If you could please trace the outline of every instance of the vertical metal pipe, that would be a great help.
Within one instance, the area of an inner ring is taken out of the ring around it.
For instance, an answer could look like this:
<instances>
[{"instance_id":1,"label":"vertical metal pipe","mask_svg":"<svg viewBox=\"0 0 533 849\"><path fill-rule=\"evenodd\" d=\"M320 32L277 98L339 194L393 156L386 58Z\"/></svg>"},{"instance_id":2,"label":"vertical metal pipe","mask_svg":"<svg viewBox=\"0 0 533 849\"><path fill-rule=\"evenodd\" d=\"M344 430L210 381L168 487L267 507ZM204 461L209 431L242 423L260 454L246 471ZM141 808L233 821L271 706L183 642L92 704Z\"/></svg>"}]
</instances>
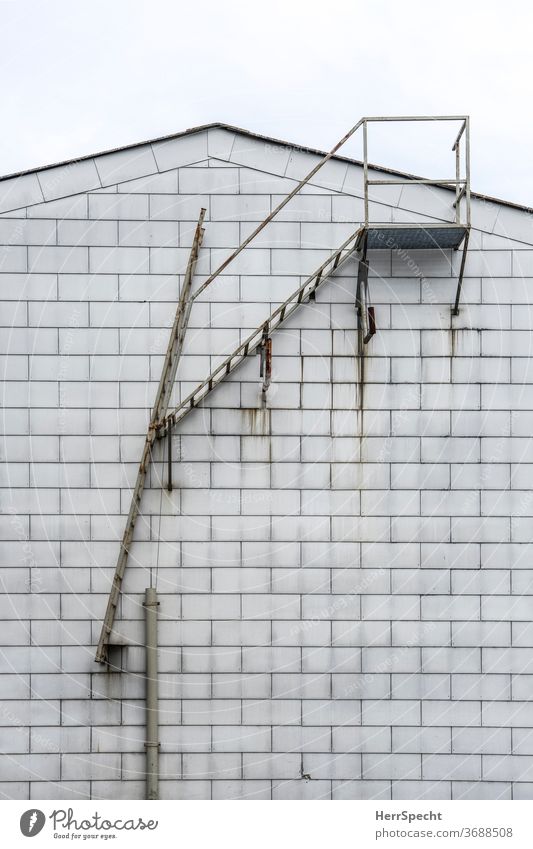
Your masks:
<instances>
[{"instance_id":1,"label":"vertical metal pipe","mask_svg":"<svg viewBox=\"0 0 533 849\"><path fill-rule=\"evenodd\" d=\"M364 188L364 208L365 226L368 226L369 220L368 186L368 150L367 127L367 123L365 119L363 122L363 166Z\"/></svg>"},{"instance_id":2,"label":"vertical metal pipe","mask_svg":"<svg viewBox=\"0 0 533 849\"><path fill-rule=\"evenodd\" d=\"M159 749L158 720L158 675L157 652L157 589L149 587L145 591L146 654L146 743L146 799L151 800L159 800Z\"/></svg>"}]
</instances>

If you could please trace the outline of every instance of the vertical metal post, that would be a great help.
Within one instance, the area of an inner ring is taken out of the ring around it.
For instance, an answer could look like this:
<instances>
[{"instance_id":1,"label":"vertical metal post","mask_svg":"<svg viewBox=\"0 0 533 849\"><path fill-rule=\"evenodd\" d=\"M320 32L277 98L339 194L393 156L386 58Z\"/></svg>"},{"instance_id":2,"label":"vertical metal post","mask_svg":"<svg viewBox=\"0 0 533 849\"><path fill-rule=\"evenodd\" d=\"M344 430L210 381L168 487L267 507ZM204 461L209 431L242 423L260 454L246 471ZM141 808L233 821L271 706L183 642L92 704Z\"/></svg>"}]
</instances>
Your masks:
<instances>
[{"instance_id":1,"label":"vertical metal post","mask_svg":"<svg viewBox=\"0 0 533 849\"><path fill-rule=\"evenodd\" d=\"M173 489L172 480L172 428L168 427L167 430L167 489L170 493Z\"/></svg>"},{"instance_id":2,"label":"vertical metal post","mask_svg":"<svg viewBox=\"0 0 533 849\"><path fill-rule=\"evenodd\" d=\"M460 143L461 142L457 141L455 146L456 164L456 191L455 214L455 219L457 224L460 224L460 207L461 187L459 183L460 179L461 179L460 174L461 169L460 166Z\"/></svg>"},{"instance_id":3,"label":"vertical metal post","mask_svg":"<svg viewBox=\"0 0 533 849\"><path fill-rule=\"evenodd\" d=\"M157 637L157 590L151 587L145 589L146 656L146 670L145 674L146 688L146 797L149 800L159 800L159 777L158 688Z\"/></svg>"},{"instance_id":4,"label":"vertical metal post","mask_svg":"<svg viewBox=\"0 0 533 849\"><path fill-rule=\"evenodd\" d=\"M364 190L364 225L368 227L369 219L368 184L368 149L367 126L367 122L365 119L363 122L363 168Z\"/></svg>"},{"instance_id":5,"label":"vertical metal post","mask_svg":"<svg viewBox=\"0 0 533 849\"><path fill-rule=\"evenodd\" d=\"M470 139L469 118L468 115L465 119L465 162L466 194L466 218L467 216L466 224L467 228L471 226L471 208L470 185Z\"/></svg>"}]
</instances>

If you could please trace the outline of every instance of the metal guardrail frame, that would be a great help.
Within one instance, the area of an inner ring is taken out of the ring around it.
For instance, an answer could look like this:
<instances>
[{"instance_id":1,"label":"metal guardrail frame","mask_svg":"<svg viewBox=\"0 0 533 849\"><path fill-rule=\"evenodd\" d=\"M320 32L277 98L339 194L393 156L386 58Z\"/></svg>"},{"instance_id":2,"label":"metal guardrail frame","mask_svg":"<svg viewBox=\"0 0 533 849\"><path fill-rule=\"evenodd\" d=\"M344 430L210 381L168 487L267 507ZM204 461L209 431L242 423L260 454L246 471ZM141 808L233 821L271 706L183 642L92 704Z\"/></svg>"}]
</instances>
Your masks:
<instances>
[{"instance_id":1,"label":"metal guardrail frame","mask_svg":"<svg viewBox=\"0 0 533 849\"><path fill-rule=\"evenodd\" d=\"M361 119L363 131L363 172L364 194L364 225L367 229L372 223L369 219L369 185L421 185L447 187L455 190L455 200L453 204L455 211L455 221L448 224L470 228L471 224L470 165L470 137L469 116L383 116L379 117L366 117ZM457 122L462 121L458 134L452 147L455 157L456 165L454 178L435 179L436 180L411 178L405 179L389 179L369 180L368 175L369 166L368 157L368 123L418 122ZM461 178L461 142L464 135L464 155L465 175ZM466 211L465 220L461 222L461 203L464 197L466 201Z\"/></svg>"}]
</instances>

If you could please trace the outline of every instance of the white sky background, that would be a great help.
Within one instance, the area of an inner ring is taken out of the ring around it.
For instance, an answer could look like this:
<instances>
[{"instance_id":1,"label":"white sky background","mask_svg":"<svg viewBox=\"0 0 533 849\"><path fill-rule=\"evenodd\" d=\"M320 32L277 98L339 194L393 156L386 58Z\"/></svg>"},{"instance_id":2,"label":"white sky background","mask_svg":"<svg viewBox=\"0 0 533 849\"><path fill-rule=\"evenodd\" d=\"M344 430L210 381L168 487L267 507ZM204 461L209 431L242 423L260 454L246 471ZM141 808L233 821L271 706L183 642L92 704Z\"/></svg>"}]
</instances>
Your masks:
<instances>
[{"instance_id":1,"label":"white sky background","mask_svg":"<svg viewBox=\"0 0 533 849\"><path fill-rule=\"evenodd\" d=\"M532 5L521 0L487 1L345 0L330 3L313 0L201 0L197 3L161 0L0 0L0 36L1 96L0 174L5 174L180 131L199 124L220 121L299 144L329 150L362 115L423 114L470 114L472 127L472 190L533 206L533 98ZM370 160L434 178L453 177L455 165L451 150L456 128L412 127L391 126L370 136ZM349 143L343 153L359 157L360 145Z\"/></svg>"}]
</instances>

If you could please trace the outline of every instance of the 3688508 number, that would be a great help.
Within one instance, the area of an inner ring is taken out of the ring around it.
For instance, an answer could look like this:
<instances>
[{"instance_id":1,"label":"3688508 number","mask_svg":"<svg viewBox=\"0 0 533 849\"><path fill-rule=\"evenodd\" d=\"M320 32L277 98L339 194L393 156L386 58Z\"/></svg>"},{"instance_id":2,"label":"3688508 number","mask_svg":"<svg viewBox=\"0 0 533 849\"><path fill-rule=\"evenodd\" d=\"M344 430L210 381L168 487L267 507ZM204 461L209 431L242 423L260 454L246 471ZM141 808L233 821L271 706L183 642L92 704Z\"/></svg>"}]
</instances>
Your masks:
<instances>
[{"instance_id":1,"label":"3688508 number","mask_svg":"<svg viewBox=\"0 0 533 849\"><path fill-rule=\"evenodd\" d=\"M466 827L463 832L463 836L475 838L509 838L513 836L512 828L500 827Z\"/></svg>"}]
</instances>

